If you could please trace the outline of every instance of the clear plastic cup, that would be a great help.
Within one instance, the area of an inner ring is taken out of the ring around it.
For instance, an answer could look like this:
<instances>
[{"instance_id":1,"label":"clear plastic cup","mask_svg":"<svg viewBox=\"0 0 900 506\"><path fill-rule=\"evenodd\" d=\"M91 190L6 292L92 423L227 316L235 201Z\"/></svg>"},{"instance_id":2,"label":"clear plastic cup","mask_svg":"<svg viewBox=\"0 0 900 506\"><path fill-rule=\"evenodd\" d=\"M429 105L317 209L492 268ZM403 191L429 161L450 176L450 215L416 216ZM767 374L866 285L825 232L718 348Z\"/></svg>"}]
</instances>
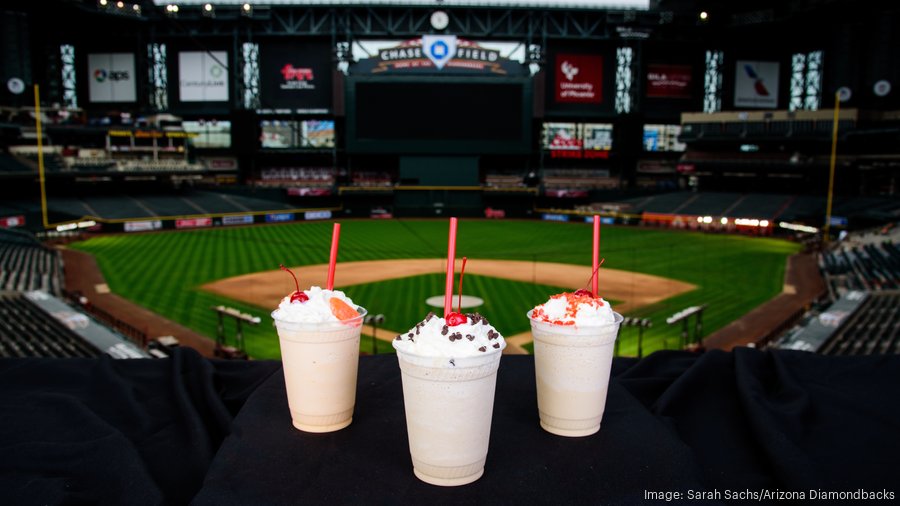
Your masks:
<instances>
[{"instance_id":1,"label":"clear plastic cup","mask_svg":"<svg viewBox=\"0 0 900 506\"><path fill-rule=\"evenodd\" d=\"M308 323L291 322L278 319L274 311L272 315L279 337L287 396L293 425L299 430L318 433L335 431L347 427L351 422L356 398L360 333L366 310L359 306L359 316L352 319L338 322Z\"/></svg>"},{"instance_id":2,"label":"clear plastic cup","mask_svg":"<svg viewBox=\"0 0 900 506\"><path fill-rule=\"evenodd\" d=\"M531 323L534 343L535 370L538 406L541 426L550 433L571 437L588 436L599 431L605 407L615 342L623 317L616 312L614 322L597 326L558 325L532 319L530 310L527 315Z\"/></svg>"},{"instance_id":3,"label":"clear plastic cup","mask_svg":"<svg viewBox=\"0 0 900 506\"><path fill-rule=\"evenodd\" d=\"M409 445L415 475L426 483L443 486L457 486L473 482L482 476L487 456L497 375L503 346L475 356L450 359L420 356L396 350L401 372Z\"/></svg>"}]
</instances>

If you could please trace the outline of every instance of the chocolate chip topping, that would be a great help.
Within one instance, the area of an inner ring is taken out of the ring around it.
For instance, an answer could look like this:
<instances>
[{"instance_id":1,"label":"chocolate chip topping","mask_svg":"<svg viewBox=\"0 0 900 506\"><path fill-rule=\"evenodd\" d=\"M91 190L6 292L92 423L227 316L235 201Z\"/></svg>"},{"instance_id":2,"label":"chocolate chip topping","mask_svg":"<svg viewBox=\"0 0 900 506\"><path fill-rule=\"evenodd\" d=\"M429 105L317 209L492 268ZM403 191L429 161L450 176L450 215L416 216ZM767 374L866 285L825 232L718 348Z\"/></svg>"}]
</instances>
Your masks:
<instances>
[{"instance_id":1,"label":"chocolate chip topping","mask_svg":"<svg viewBox=\"0 0 900 506\"><path fill-rule=\"evenodd\" d=\"M445 336L448 334L449 330L449 329L448 325L445 325L442 327L441 334Z\"/></svg>"},{"instance_id":2,"label":"chocolate chip topping","mask_svg":"<svg viewBox=\"0 0 900 506\"><path fill-rule=\"evenodd\" d=\"M500 335L500 334L492 329L488 331L487 335L489 340L497 339Z\"/></svg>"},{"instance_id":3,"label":"chocolate chip topping","mask_svg":"<svg viewBox=\"0 0 900 506\"><path fill-rule=\"evenodd\" d=\"M426 316L424 320L424 322L427 322L434 317L435 317L435 313L433 312L429 312Z\"/></svg>"},{"instance_id":4,"label":"chocolate chip topping","mask_svg":"<svg viewBox=\"0 0 900 506\"><path fill-rule=\"evenodd\" d=\"M487 347L483 346L478 349L481 352L486 352L486 348Z\"/></svg>"},{"instance_id":5,"label":"chocolate chip topping","mask_svg":"<svg viewBox=\"0 0 900 506\"><path fill-rule=\"evenodd\" d=\"M458 332L454 332L448 336L451 342L462 339L462 334Z\"/></svg>"},{"instance_id":6,"label":"chocolate chip topping","mask_svg":"<svg viewBox=\"0 0 900 506\"><path fill-rule=\"evenodd\" d=\"M402 336L398 334L395 339L396 340L402 340Z\"/></svg>"},{"instance_id":7,"label":"chocolate chip topping","mask_svg":"<svg viewBox=\"0 0 900 506\"><path fill-rule=\"evenodd\" d=\"M474 335L468 334L465 337L470 341L474 341L475 337Z\"/></svg>"},{"instance_id":8,"label":"chocolate chip topping","mask_svg":"<svg viewBox=\"0 0 900 506\"><path fill-rule=\"evenodd\" d=\"M500 344L498 343L494 343L493 346L493 348L498 349L500 348Z\"/></svg>"}]
</instances>

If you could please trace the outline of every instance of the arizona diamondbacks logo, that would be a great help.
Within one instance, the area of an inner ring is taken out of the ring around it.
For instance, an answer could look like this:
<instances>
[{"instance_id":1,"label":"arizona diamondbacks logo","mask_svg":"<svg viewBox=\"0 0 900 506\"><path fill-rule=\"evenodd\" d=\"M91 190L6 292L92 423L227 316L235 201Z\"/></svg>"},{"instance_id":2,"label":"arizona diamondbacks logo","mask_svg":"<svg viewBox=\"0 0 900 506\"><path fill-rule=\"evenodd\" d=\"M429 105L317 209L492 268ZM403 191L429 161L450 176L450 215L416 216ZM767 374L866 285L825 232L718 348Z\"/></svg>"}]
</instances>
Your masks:
<instances>
[{"instance_id":1,"label":"arizona diamondbacks logo","mask_svg":"<svg viewBox=\"0 0 900 506\"><path fill-rule=\"evenodd\" d=\"M457 47L457 37L455 36L423 35L422 40L423 50L428 59L432 61L437 68L441 69L455 56Z\"/></svg>"}]
</instances>

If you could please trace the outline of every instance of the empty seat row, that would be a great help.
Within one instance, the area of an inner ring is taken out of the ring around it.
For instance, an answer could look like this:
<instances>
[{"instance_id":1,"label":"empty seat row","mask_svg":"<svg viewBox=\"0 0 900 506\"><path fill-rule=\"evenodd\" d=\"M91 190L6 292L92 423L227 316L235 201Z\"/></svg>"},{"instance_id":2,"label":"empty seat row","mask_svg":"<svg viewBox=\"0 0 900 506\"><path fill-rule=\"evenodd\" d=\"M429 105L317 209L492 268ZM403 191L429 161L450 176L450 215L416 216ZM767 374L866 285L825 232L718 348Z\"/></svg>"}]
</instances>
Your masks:
<instances>
[{"instance_id":1,"label":"empty seat row","mask_svg":"<svg viewBox=\"0 0 900 506\"><path fill-rule=\"evenodd\" d=\"M62 358L95 357L100 355L101 351L83 339L71 330L53 318L49 318L47 314L18 292L0 292L0 357L9 358L43 357Z\"/></svg>"}]
</instances>

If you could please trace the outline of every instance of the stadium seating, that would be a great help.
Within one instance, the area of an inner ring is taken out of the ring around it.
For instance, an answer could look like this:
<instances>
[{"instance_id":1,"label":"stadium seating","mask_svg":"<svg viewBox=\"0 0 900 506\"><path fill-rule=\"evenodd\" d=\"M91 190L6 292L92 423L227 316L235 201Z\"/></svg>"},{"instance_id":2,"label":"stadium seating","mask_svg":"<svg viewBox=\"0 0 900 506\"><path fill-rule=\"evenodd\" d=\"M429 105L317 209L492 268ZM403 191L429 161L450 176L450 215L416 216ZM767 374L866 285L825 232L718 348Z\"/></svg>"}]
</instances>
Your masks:
<instances>
[{"instance_id":1,"label":"stadium seating","mask_svg":"<svg viewBox=\"0 0 900 506\"><path fill-rule=\"evenodd\" d=\"M187 215L208 214L212 212L189 199L175 195L144 195L135 199L137 205L151 212L155 216L174 216Z\"/></svg>"},{"instance_id":2,"label":"stadium seating","mask_svg":"<svg viewBox=\"0 0 900 506\"><path fill-rule=\"evenodd\" d=\"M69 358L84 357L95 357L101 355L101 351L89 344L72 331L40 309L19 292L0 292L0 357L7 358L32 357Z\"/></svg>"},{"instance_id":3,"label":"stadium seating","mask_svg":"<svg viewBox=\"0 0 900 506\"><path fill-rule=\"evenodd\" d=\"M351 186L368 187L387 187L393 185L393 179L389 173L382 171L353 171L351 174Z\"/></svg>"},{"instance_id":4,"label":"stadium seating","mask_svg":"<svg viewBox=\"0 0 900 506\"><path fill-rule=\"evenodd\" d=\"M0 229L0 290L15 290L19 291L42 290L57 295L62 292L62 263L57 252L43 246L28 234L11 230Z\"/></svg>"},{"instance_id":5,"label":"stadium seating","mask_svg":"<svg viewBox=\"0 0 900 506\"><path fill-rule=\"evenodd\" d=\"M748 194L739 199L732 208L728 211L727 216L737 218L749 218L770 219L777 218L781 213L791 202L792 196L783 195L761 194Z\"/></svg>"},{"instance_id":6,"label":"stadium seating","mask_svg":"<svg viewBox=\"0 0 900 506\"><path fill-rule=\"evenodd\" d=\"M524 179L525 177L525 172L521 170L516 170L512 171L499 171L487 173L485 177L485 186L492 188L512 188L525 187Z\"/></svg>"},{"instance_id":7,"label":"stadium seating","mask_svg":"<svg viewBox=\"0 0 900 506\"><path fill-rule=\"evenodd\" d=\"M606 176L607 171L599 172L588 169L545 169L543 177L543 185L545 189L577 189L581 190L602 189L618 188L620 183L618 178Z\"/></svg>"},{"instance_id":8,"label":"stadium seating","mask_svg":"<svg viewBox=\"0 0 900 506\"><path fill-rule=\"evenodd\" d=\"M729 210L742 196L736 193L697 193L695 198L689 200L674 210L673 213L695 216L730 216Z\"/></svg>"},{"instance_id":9,"label":"stadium seating","mask_svg":"<svg viewBox=\"0 0 900 506\"><path fill-rule=\"evenodd\" d=\"M689 192L677 192L657 195L648 198L634 199L630 200L634 206L635 212L666 213L673 213L680 207L696 196L696 194Z\"/></svg>"},{"instance_id":10,"label":"stadium seating","mask_svg":"<svg viewBox=\"0 0 900 506\"><path fill-rule=\"evenodd\" d=\"M889 242L879 244L868 244L821 253L819 257L819 265L826 279L830 284L833 293L839 294L851 290L877 291L882 290L894 290L900 288L900 248Z\"/></svg>"},{"instance_id":11,"label":"stadium seating","mask_svg":"<svg viewBox=\"0 0 900 506\"><path fill-rule=\"evenodd\" d=\"M329 187L334 185L335 181L335 172L333 168L327 167L276 167L261 169L259 177L254 183L261 186L282 186Z\"/></svg>"},{"instance_id":12,"label":"stadium seating","mask_svg":"<svg viewBox=\"0 0 900 506\"><path fill-rule=\"evenodd\" d=\"M33 172L32 168L24 164L15 157L4 153L0 153L0 173L20 173Z\"/></svg>"},{"instance_id":13,"label":"stadium seating","mask_svg":"<svg viewBox=\"0 0 900 506\"><path fill-rule=\"evenodd\" d=\"M853 355L896 354L900 353L900 292L895 291L870 294L853 315L848 318L848 323L834 334L821 348L820 353L828 355Z\"/></svg>"}]
</instances>

